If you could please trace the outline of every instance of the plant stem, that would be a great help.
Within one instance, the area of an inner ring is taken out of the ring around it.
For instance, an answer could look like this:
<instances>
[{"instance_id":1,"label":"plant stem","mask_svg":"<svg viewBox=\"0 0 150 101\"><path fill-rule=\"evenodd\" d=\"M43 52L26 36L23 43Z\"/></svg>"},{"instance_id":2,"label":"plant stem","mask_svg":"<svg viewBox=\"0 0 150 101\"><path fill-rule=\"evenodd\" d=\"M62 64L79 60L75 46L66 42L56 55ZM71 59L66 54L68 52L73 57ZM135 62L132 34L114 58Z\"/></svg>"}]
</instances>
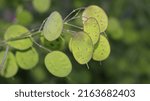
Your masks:
<instances>
[{"instance_id":1,"label":"plant stem","mask_svg":"<svg viewBox=\"0 0 150 101\"><path fill-rule=\"evenodd\" d=\"M41 31L44 25L48 18L48 16L42 23L39 29L39 31Z\"/></svg>"},{"instance_id":2,"label":"plant stem","mask_svg":"<svg viewBox=\"0 0 150 101\"><path fill-rule=\"evenodd\" d=\"M81 10L85 9L85 7L83 7L75 9L64 18L64 23L74 12L78 11L82 11ZM78 12L77 13L77 15L76 13L75 16L77 16L78 13L79 14L79 12Z\"/></svg>"},{"instance_id":3,"label":"plant stem","mask_svg":"<svg viewBox=\"0 0 150 101\"><path fill-rule=\"evenodd\" d=\"M89 69L90 68L87 62L86 64L87 68Z\"/></svg>"},{"instance_id":4,"label":"plant stem","mask_svg":"<svg viewBox=\"0 0 150 101\"><path fill-rule=\"evenodd\" d=\"M108 41L108 38L106 32L102 32L102 36L103 34L107 39Z\"/></svg>"},{"instance_id":5,"label":"plant stem","mask_svg":"<svg viewBox=\"0 0 150 101\"><path fill-rule=\"evenodd\" d=\"M83 28L72 24L67 23L63 23L66 25L77 28L83 30Z\"/></svg>"},{"instance_id":6,"label":"plant stem","mask_svg":"<svg viewBox=\"0 0 150 101\"><path fill-rule=\"evenodd\" d=\"M77 17L73 17L65 21L64 23L67 23L75 19L78 19L82 17L78 16L75 16Z\"/></svg>"},{"instance_id":7,"label":"plant stem","mask_svg":"<svg viewBox=\"0 0 150 101\"><path fill-rule=\"evenodd\" d=\"M9 46L7 44L6 48L6 52L5 50L4 56L1 62L0 66L0 70L1 72L4 68L5 61L6 61L9 49Z\"/></svg>"},{"instance_id":8,"label":"plant stem","mask_svg":"<svg viewBox=\"0 0 150 101\"><path fill-rule=\"evenodd\" d=\"M0 42L0 46L4 46L7 42L12 41L20 40L23 39L30 38L32 36L36 35L40 33L40 31L37 31L34 30L24 33L20 36L6 40ZM34 33L34 31L35 31L35 32ZM28 35L28 33L29 33L29 34Z\"/></svg>"},{"instance_id":9,"label":"plant stem","mask_svg":"<svg viewBox=\"0 0 150 101\"><path fill-rule=\"evenodd\" d=\"M75 34L76 32L76 31L65 29L62 31L65 32L65 31L68 32Z\"/></svg>"},{"instance_id":10,"label":"plant stem","mask_svg":"<svg viewBox=\"0 0 150 101\"><path fill-rule=\"evenodd\" d=\"M47 48L42 45L41 45L34 40L34 38L30 37L30 38L32 41L33 42L39 47L49 52L51 52L51 50Z\"/></svg>"}]
</instances>

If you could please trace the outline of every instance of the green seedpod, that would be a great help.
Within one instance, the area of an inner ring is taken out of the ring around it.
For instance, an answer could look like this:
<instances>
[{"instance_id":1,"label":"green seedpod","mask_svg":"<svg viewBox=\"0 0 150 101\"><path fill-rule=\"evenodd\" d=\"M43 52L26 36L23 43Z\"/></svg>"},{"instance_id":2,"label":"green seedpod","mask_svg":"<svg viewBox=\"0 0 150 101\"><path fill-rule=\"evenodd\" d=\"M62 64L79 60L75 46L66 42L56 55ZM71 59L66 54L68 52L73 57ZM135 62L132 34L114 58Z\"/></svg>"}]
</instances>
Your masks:
<instances>
[{"instance_id":1,"label":"green seedpod","mask_svg":"<svg viewBox=\"0 0 150 101\"><path fill-rule=\"evenodd\" d=\"M65 45L68 45L70 40L72 37L72 33L68 32L63 32L61 35L62 37L65 41Z\"/></svg>"},{"instance_id":2,"label":"green seedpod","mask_svg":"<svg viewBox=\"0 0 150 101\"><path fill-rule=\"evenodd\" d=\"M48 11L50 7L51 3L51 0L33 0L32 2L34 9L40 13L44 13Z\"/></svg>"},{"instance_id":3,"label":"green seedpod","mask_svg":"<svg viewBox=\"0 0 150 101\"><path fill-rule=\"evenodd\" d=\"M59 12L55 11L50 14L52 15L50 15L45 23L43 30L43 32L42 32L45 38L49 41L53 41L57 39L59 36L60 38L61 32L62 34L63 25L63 21L61 15L60 16Z\"/></svg>"},{"instance_id":4,"label":"green seedpod","mask_svg":"<svg viewBox=\"0 0 150 101\"><path fill-rule=\"evenodd\" d=\"M75 33L72 38L71 45L71 49L74 57L76 61L80 64L87 64L90 60L93 54L93 44L91 39L87 33L85 32L81 32L83 31L76 33Z\"/></svg>"},{"instance_id":5,"label":"green seedpod","mask_svg":"<svg viewBox=\"0 0 150 101\"><path fill-rule=\"evenodd\" d=\"M26 28L20 25L13 25L9 27L5 33L4 37L5 39L6 41L7 39L7 44L10 46L19 50L25 50L29 48L33 45L32 41L28 38L23 38L22 40L23 35L26 33L30 34L29 33L29 30Z\"/></svg>"},{"instance_id":6,"label":"green seedpod","mask_svg":"<svg viewBox=\"0 0 150 101\"><path fill-rule=\"evenodd\" d=\"M48 71L55 76L60 77L65 77L69 75L72 69L72 65L67 55L66 56L63 52L59 51L54 51L52 52L47 54L45 58L45 64Z\"/></svg>"},{"instance_id":7,"label":"green seedpod","mask_svg":"<svg viewBox=\"0 0 150 101\"><path fill-rule=\"evenodd\" d=\"M54 50L64 50L65 46L65 40L64 39L60 37L53 41L49 41L43 37L40 38L42 45L43 45L49 49L53 51Z\"/></svg>"},{"instance_id":8,"label":"green seedpod","mask_svg":"<svg viewBox=\"0 0 150 101\"><path fill-rule=\"evenodd\" d=\"M100 30L99 25L96 19L92 17L90 18L89 18L84 22L84 26L82 27L84 27L84 31L89 34L89 35L91 38L94 45L98 42L99 37L100 33Z\"/></svg>"},{"instance_id":9,"label":"green seedpod","mask_svg":"<svg viewBox=\"0 0 150 101\"><path fill-rule=\"evenodd\" d=\"M70 38L69 44L68 47L69 45L69 49L72 53L72 38Z\"/></svg>"},{"instance_id":10,"label":"green seedpod","mask_svg":"<svg viewBox=\"0 0 150 101\"><path fill-rule=\"evenodd\" d=\"M94 50L93 56L93 60L98 61L103 61L104 60L109 56L110 52L110 45L106 37L102 35L100 35L100 39L98 45Z\"/></svg>"},{"instance_id":11,"label":"green seedpod","mask_svg":"<svg viewBox=\"0 0 150 101\"><path fill-rule=\"evenodd\" d=\"M33 68L34 67L35 67L39 60L39 56L36 50L34 49L36 48L32 48L30 49L29 49L25 51L17 51L16 54L16 58L17 62L20 67L21 68L25 70L28 70Z\"/></svg>"},{"instance_id":12,"label":"green seedpod","mask_svg":"<svg viewBox=\"0 0 150 101\"><path fill-rule=\"evenodd\" d=\"M28 11L27 10L23 10L23 8L22 7L18 7L17 11L16 12L16 22L22 25L28 25L32 22L33 18L32 14Z\"/></svg>"},{"instance_id":13,"label":"green seedpod","mask_svg":"<svg viewBox=\"0 0 150 101\"><path fill-rule=\"evenodd\" d=\"M13 53L12 52L8 52L4 65L0 74L1 74L1 76L8 78L12 77L16 75L18 71L18 67L16 61L16 59ZM5 53L5 51L1 51L3 52L0 52L0 61L2 61Z\"/></svg>"},{"instance_id":14,"label":"green seedpod","mask_svg":"<svg viewBox=\"0 0 150 101\"><path fill-rule=\"evenodd\" d=\"M88 20L88 18L92 17L96 19L98 22L100 28L100 32L104 32L107 28L108 24L108 18L104 10L98 6L94 5L90 5L92 6L87 7L83 12L82 16L83 24L87 21L85 20Z\"/></svg>"}]
</instances>

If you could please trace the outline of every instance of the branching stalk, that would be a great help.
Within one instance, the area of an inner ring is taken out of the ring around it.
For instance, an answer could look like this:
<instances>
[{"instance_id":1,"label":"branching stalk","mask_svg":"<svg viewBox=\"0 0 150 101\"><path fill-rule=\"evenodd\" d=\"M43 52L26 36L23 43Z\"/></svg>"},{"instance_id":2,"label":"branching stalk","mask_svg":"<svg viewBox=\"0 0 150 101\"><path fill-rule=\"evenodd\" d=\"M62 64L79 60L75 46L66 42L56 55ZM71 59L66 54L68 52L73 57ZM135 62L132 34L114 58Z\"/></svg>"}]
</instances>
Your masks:
<instances>
[{"instance_id":1,"label":"branching stalk","mask_svg":"<svg viewBox=\"0 0 150 101\"><path fill-rule=\"evenodd\" d=\"M79 11L74 15L77 16L78 15L80 11L85 9L85 7L83 7L75 9L64 18L64 22L66 22L66 21L71 15L77 11Z\"/></svg>"},{"instance_id":2,"label":"branching stalk","mask_svg":"<svg viewBox=\"0 0 150 101\"><path fill-rule=\"evenodd\" d=\"M51 50L47 48L42 45L41 45L34 40L34 38L30 37L30 38L32 41L34 43L39 47L49 52L51 52Z\"/></svg>"},{"instance_id":3,"label":"branching stalk","mask_svg":"<svg viewBox=\"0 0 150 101\"><path fill-rule=\"evenodd\" d=\"M83 30L83 28L79 26L74 25L69 23L64 23L64 24L72 27L77 28L81 30Z\"/></svg>"}]
</instances>

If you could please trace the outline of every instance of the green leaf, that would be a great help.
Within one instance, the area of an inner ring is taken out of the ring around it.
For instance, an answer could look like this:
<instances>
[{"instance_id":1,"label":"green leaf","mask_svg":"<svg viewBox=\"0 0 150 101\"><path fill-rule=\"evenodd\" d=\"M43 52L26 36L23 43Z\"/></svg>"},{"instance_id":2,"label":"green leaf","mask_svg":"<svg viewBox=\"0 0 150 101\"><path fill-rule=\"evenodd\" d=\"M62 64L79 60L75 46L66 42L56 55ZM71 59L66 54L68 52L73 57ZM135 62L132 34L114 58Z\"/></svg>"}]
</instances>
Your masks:
<instances>
[{"instance_id":1,"label":"green leaf","mask_svg":"<svg viewBox=\"0 0 150 101\"><path fill-rule=\"evenodd\" d=\"M18 71L18 68L15 57L12 52L8 52L4 66L2 72L1 70L1 75L7 78L8 78L12 77L16 75ZM1 53L0 51L0 61L3 59L5 52L6 51L2 51Z\"/></svg>"},{"instance_id":2,"label":"green leaf","mask_svg":"<svg viewBox=\"0 0 150 101\"><path fill-rule=\"evenodd\" d=\"M46 67L50 73L54 75L55 76L60 77L64 77L68 76L72 69L72 65L69 59L63 52L58 51L54 51L52 52L47 54L45 58L45 63Z\"/></svg>"},{"instance_id":3,"label":"green leaf","mask_svg":"<svg viewBox=\"0 0 150 101\"><path fill-rule=\"evenodd\" d=\"M104 32L107 28L108 24L108 18L106 14L103 9L95 5L90 5L92 6L87 7L84 11L82 15L83 25L86 21L87 19L88 21L88 18L92 17L96 19L97 20L100 27L100 32Z\"/></svg>"},{"instance_id":4,"label":"green leaf","mask_svg":"<svg viewBox=\"0 0 150 101\"><path fill-rule=\"evenodd\" d=\"M28 32L30 31L24 27L20 25L13 25L9 27L6 32L4 36L5 40L10 40L10 41L7 42L9 46L10 46L17 49L22 50L23 50L27 49L31 47L33 43L32 42L29 38L23 39L12 40L10 39L14 39L19 37Z\"/></svg>"},{"instance_id":5,"label":"green leaf","mask_svg":"<svg viewBox=\"0 0 150 101\"><path fill-rule=\"evenodd\" d=\"M110 46L108 41L105 36L101 35L100 34L100 39L98 45L94 50L93 57L94 60L99 61L105 60L109 55L110 53Z\"/></svg>"},{"instance_id":6,"label":"green leaf","mask_svg":"<svg viewBox=\"0 0 150 101\"><path fill-rule=\"evenodd\" d=\"M91 38L94 45L98 42L99 37L100 33L100 30L99 25L96 19L91 17L92 18L88 18L84 23L84 31L89 34L89 35Z\"/></svg>"},{"instance_id":7,"label":"green leaf","mask_svg":"<svg viewBox=\"0 0 150 101\"><path fill-rule=\"evenodd\" d=\"M93 44L91 39L87 33L83 32L77 32L79 33L75 33L75 34L72 38L71 45L71 49L74 57L79 64L85 64L89 62L92 56L93 52Z\"/></svg>"},{"instance_id":8,"label":"green leaf","mask_svg":"<svg viewBox=\"0 0 150 101\"><path fill-rule=\"evenodd\" d=\"M60 16L59 12L55 11L52 13L51 14L48 18L44 26L43 30L43 34L45 38L49 41L53 41L57 39L60 35L62 33L63 25L63 21L61 15Z\"/></svg>"},{"instance_id":9,"label":"green leaf","mask_svg":"<svg viewBox=\"0 0 150 101\"><path fill-rule=\"evenodd\" d=\"M39 60L39 56L37 52L34 48L31 48L31 49L24 51L17 51L16 54L16 58L17 62L20 67L21 68L26 70L33 69L31 68L35 67Z\"/></svg>"}]
</instances>

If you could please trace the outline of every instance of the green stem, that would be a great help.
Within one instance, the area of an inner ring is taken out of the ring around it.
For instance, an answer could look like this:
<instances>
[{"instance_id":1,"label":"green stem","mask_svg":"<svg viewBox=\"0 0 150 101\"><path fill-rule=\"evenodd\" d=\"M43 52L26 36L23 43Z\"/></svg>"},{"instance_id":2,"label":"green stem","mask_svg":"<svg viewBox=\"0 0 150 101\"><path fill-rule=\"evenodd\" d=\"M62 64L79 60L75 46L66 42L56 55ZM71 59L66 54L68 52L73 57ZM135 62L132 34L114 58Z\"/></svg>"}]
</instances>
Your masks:
<instances>
[{"instance_id":1,"label":"green stem","mask_svg":"<svg viewBox=\"0 0 150 101\"><path fill-rule=\"evenodd\" d=\"M80 11L86 8L84 7L79 8L75 9L64 18L64 22L74 13L77 12L76 11ZM77 13L77 15L76 13L75 16L77 16L78 13L79 14L79 12L78 12Z\"/></svg>"},{"instance_id":2,"label":"green stem","mask_svg":"<svg viewBox=\"0 0 150 101\"><path fill-rule=\"evenodd\" d=\"M42 45L41 45L34 40L34 38L30 37L30 38L32 41L33 42L39 47L49 52L53 52L51 50L47 48Z\"/></svg>"},{"instance_id":3,"label":"green stem","mask_svg":"<svg viewBox=\"0 0 150 101\"><path fill-rule=\"evenodd\" d=\"M1 62L0 66L0 70L1 72L4 68L5 61L6 61L9 49L9 46L7 44L6 48L6 52L5 50L4 56Z\"/></svg>"},{"instance_id":4,"label":"green stem","mask_svg":"<svg viewBox=\"0 0 150 101\"><path fill-rule=\"evenodd\" d=\"M40 33L40 31L37 31L34 30L24 33L20 36L6 40L0 42L0 46L2 46L6 45L6 43L10 41L14 41L23 39L30 38L32 36L34 36ZM35 32L34 33L34 31L35 31ZM28 35L28 33L29 33L29 34Z\"/></svg>"},{"instance_id":5,"label":"green stem","mask_svg":"<svg viewBox=\"0 0 150 101\"><path fill-rule=\"evenodd\" d=\"M83 28L72 24L66 23L63 24L76 28L83 30Z\"/></svg>"},{"instance_id":6,"label":"green stem","mask_svg":"<svg viewBox=\"0 0 150 101\"><path fill-rule=\"evenodd\" d=\"M73 17L65 21L65 23L67 23L73 20L81 18L80 16L76 16L78 17Z\"/></svg>"},{"instance_id":7,"label":"green stem","mask_svg":"<svg viewBox=\"0 0 150 101\"><path fill-rule=\"evenodd\" d=\"M90 68L87 62L86 64L87 68L89 69Z\"/></svg>"},{"instance_id":8,"label":"green stem","mask_svg":"<svg viewBox=\"0 0 150 101\"><path fill-rule=\"evenodd\" d=\"M47 21L48 17L42 22L42 23L39 29L39 31L42 31L42 29L46 21Z\"/></svg>"},{"instance_id":9,"label":"green stem","mask_svg":"<svg viewBox=\"0 0 150 101\"><path fill-rule=\"evenodd\" d=\"M63 29L63 32L66 32L64 31L69 32L75 34L76 32L76 31L65 29Z\"/></svg>"}]
</instances>

